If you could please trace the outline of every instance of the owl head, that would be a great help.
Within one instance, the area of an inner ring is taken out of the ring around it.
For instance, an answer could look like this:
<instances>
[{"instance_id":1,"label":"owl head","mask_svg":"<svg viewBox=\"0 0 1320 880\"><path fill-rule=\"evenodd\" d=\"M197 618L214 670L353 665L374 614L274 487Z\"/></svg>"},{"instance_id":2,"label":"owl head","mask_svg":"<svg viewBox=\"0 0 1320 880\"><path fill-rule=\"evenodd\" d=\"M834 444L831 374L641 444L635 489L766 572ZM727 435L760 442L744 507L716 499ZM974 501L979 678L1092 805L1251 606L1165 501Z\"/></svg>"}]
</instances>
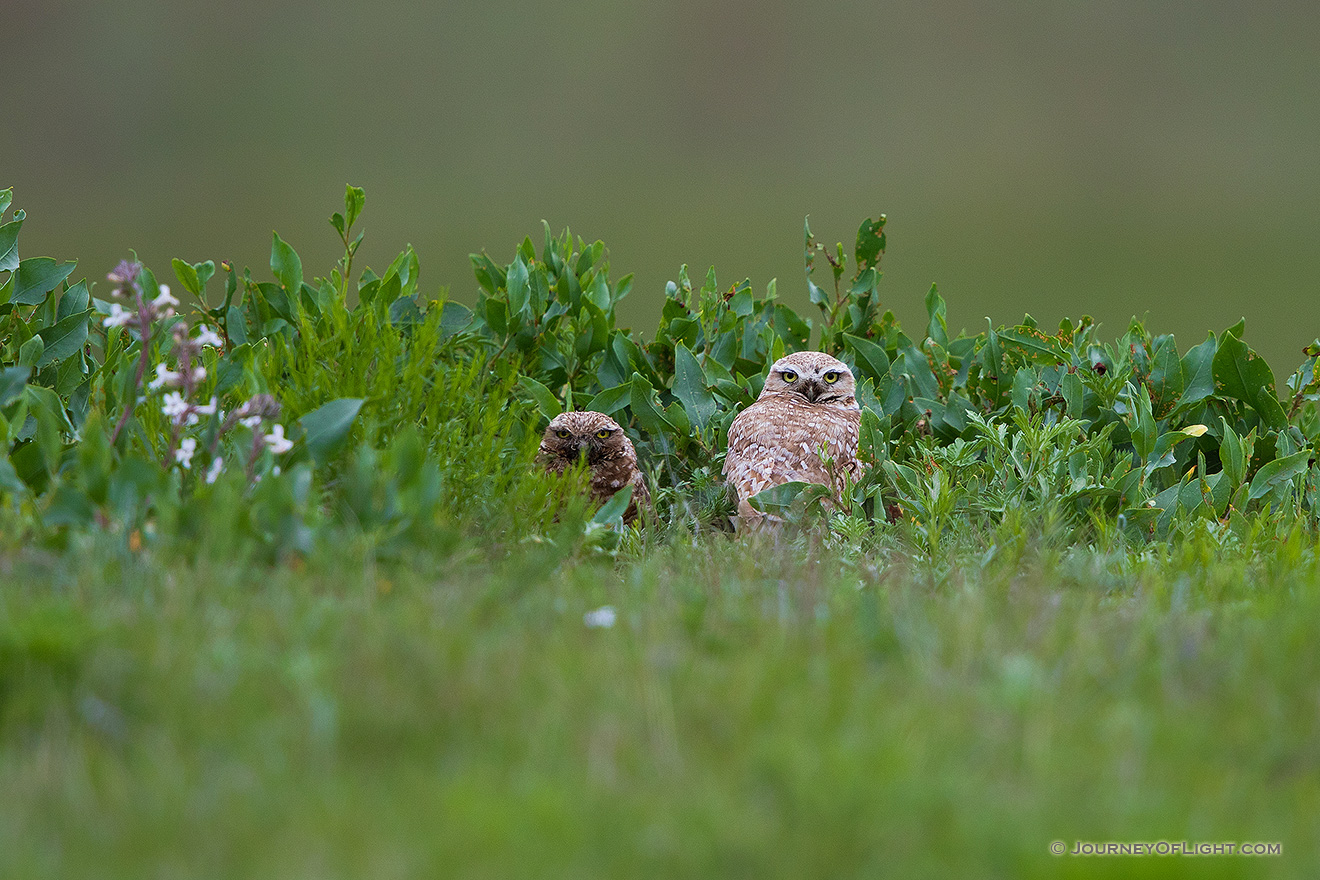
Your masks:
<instances>
[{"instance_id":1,"label":"owl head","mask_svg":"<svg viewBox=\"0 0 1320 880\"><path fill-rule=\"evenodd\" d=\"M573 463L585 456L589 465L634 454L630 442L618 424L604 413L588 412L565 412L554 418L545 430L540 448L541 454Z\"/></svg>"},{"instance_id":2,"label":"owl head","mask_svg":"<svg viewBox=\"0 0 1320 880\"><path fill-rule=\"evenodd\" d=\"M761 395L799 394L812 404L850 404L855 406L855 379L848 366L841 361L825 353L816 351L801 351L781 358L772 365Z\"/></svg>"}]
</instances>

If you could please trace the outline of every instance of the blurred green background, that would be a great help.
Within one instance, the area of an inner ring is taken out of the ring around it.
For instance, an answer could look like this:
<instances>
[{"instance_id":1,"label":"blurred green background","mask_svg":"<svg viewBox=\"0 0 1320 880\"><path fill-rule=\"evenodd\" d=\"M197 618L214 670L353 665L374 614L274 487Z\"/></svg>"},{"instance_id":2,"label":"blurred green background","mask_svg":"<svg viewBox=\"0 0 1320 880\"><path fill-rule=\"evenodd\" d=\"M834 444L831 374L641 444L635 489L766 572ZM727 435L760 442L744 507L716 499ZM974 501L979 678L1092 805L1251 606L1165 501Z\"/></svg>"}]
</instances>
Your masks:
<instances>
[{"instance_id":1,"label":"blurred green background","mask_svg":"<svg viewBox=\"0 0 1320 880\"><path fill-rule=\"evenodd\" d=\"M1044 323L1089 312L1117 336L1131 315L1148 313L1155 329L1177 331L1183 349L1246 315L1248 340L1285 376L1317 334L1317 205L1320 201L1320 5L1308 2L915 2L808 4L780 2L525 3L174 2L65 0L5 5L0 180L31 215L21 238L24 256L79 257L81 272L99 279L131 247L161 273L171 257L231 259L266 273L271 228L297 246L310 273L325 274L337 256L327 218L348 182L367 188L365 263L380 269L408 241L421 253L423 287L470 301L476 293L466 254L484 249L503 262L526 233L539 240L541 219L610 246L615 276L634 271L638 282L623 317L645 330L654 326L666 282L685 261L697 277L714 263L724 286L749 276L759 291L772 276L792 305L806 309L800 228L807 213L819 238L849 244L862 217L889 214L884 292L901 319L919 320L923 293L936 281L948 300L951 329L1014 321L1028 311Z\"/></svg>"}]
</instances>

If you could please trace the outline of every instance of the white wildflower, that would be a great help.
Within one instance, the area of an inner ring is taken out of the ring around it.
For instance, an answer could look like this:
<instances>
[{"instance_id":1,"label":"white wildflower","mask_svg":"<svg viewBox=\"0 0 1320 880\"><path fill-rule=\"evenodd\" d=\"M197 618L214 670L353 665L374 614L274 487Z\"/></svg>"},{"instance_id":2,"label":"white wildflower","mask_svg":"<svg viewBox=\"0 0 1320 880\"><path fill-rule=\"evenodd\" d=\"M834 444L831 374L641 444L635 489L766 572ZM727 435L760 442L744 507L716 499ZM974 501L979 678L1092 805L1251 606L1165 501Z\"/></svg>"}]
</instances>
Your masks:
<instances>
[{"instance_id":1,"label":"white wildflower","mask_svg":"<svg viewBox=\"0 0 1320 880\"><path fill-rule=\"evenodd\" d=\"M135 315L133 312L126 309L118 303L110 303L110 315L102 321L104 327L108 328L127 325L134 319Z\"/></svg>"},{"instance_id":2,"label":"white wildflower","mask_svg":"<svg viewBox=\"0 0 1320 880\"><path fill-rule=\"evenodd\" d=\"M287 439L284 435L284 427L280 424L275 424L271 433L265 436L265 442L272 452L277 455L282 454L290 450L293 446L293 442Z\"/></svg>"},{"instance_id":3,"label":"white wildflower","mask_svg":"<svg viewBox=\"0 0 1320 880\"><path fill-rule=\"evenodd\" d=\"M214 458L204 480L208 484L213 484L218 478L223 468L223 461L222 457L218 456Z\"/></svg>"},{"instance_id":4,"label":"white wildflower","mask_svg":"<svg viewBox=\"0 0 1320 880\"><path fill-rule=\"evenodd\" d=\"M217 398L213 396L209 404L203 405L195 405L193 408L196 413L209 416L216 414L218 403Z\"/></svg>"},{"instance_id":5,"label":"white wildflower","mask_svg":"<svg viewBox=\"0 0 1320 880\"><path fill-rule=\"evenodd\" d=\"M195 438L188 437L182 440L179 447L175 452L175 457L179 464L185 469L189 469L192 458L196 452L197 442Z\"/></svg>"},{"instance_id":6,"label":"white wildflower","mask_svg":"<svg viewBox=\"0 0 1320 880\"><path fill-rule=\"evenodd\" d=\"M180 421L182 416L188 411L189 405L180 392L172 392L165 395L162 404L162 413L168 417L175 421Z\"/></svg>"},{"instance_id":7,"label":"white wildflower","mask_svg":"<svg viewBox=\"0 0 1320 880\"><path fill-rule=\"evenodd\" d=\"M180 304L178 300L171 295L169 286L165 284L159 284L159 295L152 301L152 305L158 309L176 306Z\"/></svg>"},{"instance_id":8,"label":"white wildflower","mask_svg":"<svg viewBox=\"0 0 1320 880\"><path fill-rule=\"evenodd\" d=\"M152 390L158 390L168 385L178 385L181 373L169 370L166 364L162 363L156 366L156 371L157 377L149 383L148 387Z\"/></svg>"},{"instance_id":9,"label":"white wildflower","mask_svg":"<svg viewBox=\"0 0 1320 880\"><path fill-rule=\"evenodd\" d=\"M223 348L224 343L222 337L211 329L205 323L198 326L199 331L195 339L198 344L204 346L208 345L217 348Z\"/></svg>"},{"instance_id":10,"label":"white wildflower","mask_svg":"<svg viewBox=\"0 0 1320 880\"><path fill-rule=\"evenodd\" d=\"M240 419L240 424L250 429L254 430L259 427L263 419L261 415L253 415Z\"/></svg>"},{"instance_id":11,"label":"white wildflower","mask_svg":"<svg viewBox=\"0 0 1320 880\"><path fill-rule=\"evenodd\" d=\"M588 612L584 616L584 623L587 627L594 628L610 628L615 625L617 618L617 613L615 607L607 605Z\"/></svg>"}]
</instances>

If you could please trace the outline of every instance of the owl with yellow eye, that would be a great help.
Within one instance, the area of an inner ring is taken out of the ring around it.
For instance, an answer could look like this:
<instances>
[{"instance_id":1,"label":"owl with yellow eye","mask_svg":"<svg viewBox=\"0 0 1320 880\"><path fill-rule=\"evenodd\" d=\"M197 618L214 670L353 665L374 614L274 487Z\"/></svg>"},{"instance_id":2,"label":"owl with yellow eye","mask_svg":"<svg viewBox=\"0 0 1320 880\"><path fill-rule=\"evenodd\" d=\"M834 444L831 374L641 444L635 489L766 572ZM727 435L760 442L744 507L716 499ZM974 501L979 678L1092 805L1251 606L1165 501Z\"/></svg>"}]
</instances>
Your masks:
<instances>
[{"instance_id":1,"label":"owl with yellow eye","mask_svg":"<svg viewBox=\"0 0 1320 880\"><path fill-rule=\"evenodd\" d=\"M555 417L545 430L537 457L550 473L562 473L584 459L590 470L592 498L599 503L604 503L626 486L632 486L633 492L630 503L622 518L626 524L637 517L639 504L649 503L649 493L644 475L639 470L635 448L620 426L603 412L564 412Z\"/></svg>"},{"instance_id":2,"label":"owl with yellow eye","mask_svg":"<svg viewBox=\"0 0 1320 880\"><path fill-rule=\"evenodd\" d=\"M822 484L841 492L845 478L859 479L862 469L857 457L860 419L853 374L845 363L821 351L802 351L783 357L771 365L763 390L756 401L733 420L728 431L728 450L724 466L725 478L737 489L740 521L745 525L755 525L765 517L748 503L749 497L774 486L795 481ZM820 456L822 448L832 463L832 469Z\"/></svg>"}]
</instances>

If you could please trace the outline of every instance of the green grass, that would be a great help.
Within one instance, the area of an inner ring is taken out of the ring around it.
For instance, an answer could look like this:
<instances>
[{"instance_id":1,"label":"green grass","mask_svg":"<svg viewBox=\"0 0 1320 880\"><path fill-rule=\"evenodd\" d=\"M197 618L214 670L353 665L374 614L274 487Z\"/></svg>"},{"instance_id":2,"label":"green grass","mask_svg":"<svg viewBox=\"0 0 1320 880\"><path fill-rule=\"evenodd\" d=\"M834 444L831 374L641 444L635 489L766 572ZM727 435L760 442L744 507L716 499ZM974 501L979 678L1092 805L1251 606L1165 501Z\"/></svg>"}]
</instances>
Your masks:
<instances>
[{"instance_id":1,"label":"green grass","mask_svg":"<svg viewBox=\"0 0 1320 880\"><path fill-rule=\"evenodd\" d=\"M201 557L194 563L127 553L108 540L56 557L29 550L7 555L0 584L0 873L7 877L736 877L1309 876L1318 857L1313 817L1320 813L1320 653L1320 546L1303 537L1220 546L1208 535L1173 548L1079 547L1047 529L967 543L937 568L894 540L863 553L806 539L753 546L720 536L665 543L615 562L570 559L540 543L493 560L475 548L384 563L348 543L295 567L270 568ZM1051 840L1281 841L1282 857L1059 859L1047 853ZM613 629L586 628L583 613L608 602L620 612Z\"/></svg>"}]
</instances>

